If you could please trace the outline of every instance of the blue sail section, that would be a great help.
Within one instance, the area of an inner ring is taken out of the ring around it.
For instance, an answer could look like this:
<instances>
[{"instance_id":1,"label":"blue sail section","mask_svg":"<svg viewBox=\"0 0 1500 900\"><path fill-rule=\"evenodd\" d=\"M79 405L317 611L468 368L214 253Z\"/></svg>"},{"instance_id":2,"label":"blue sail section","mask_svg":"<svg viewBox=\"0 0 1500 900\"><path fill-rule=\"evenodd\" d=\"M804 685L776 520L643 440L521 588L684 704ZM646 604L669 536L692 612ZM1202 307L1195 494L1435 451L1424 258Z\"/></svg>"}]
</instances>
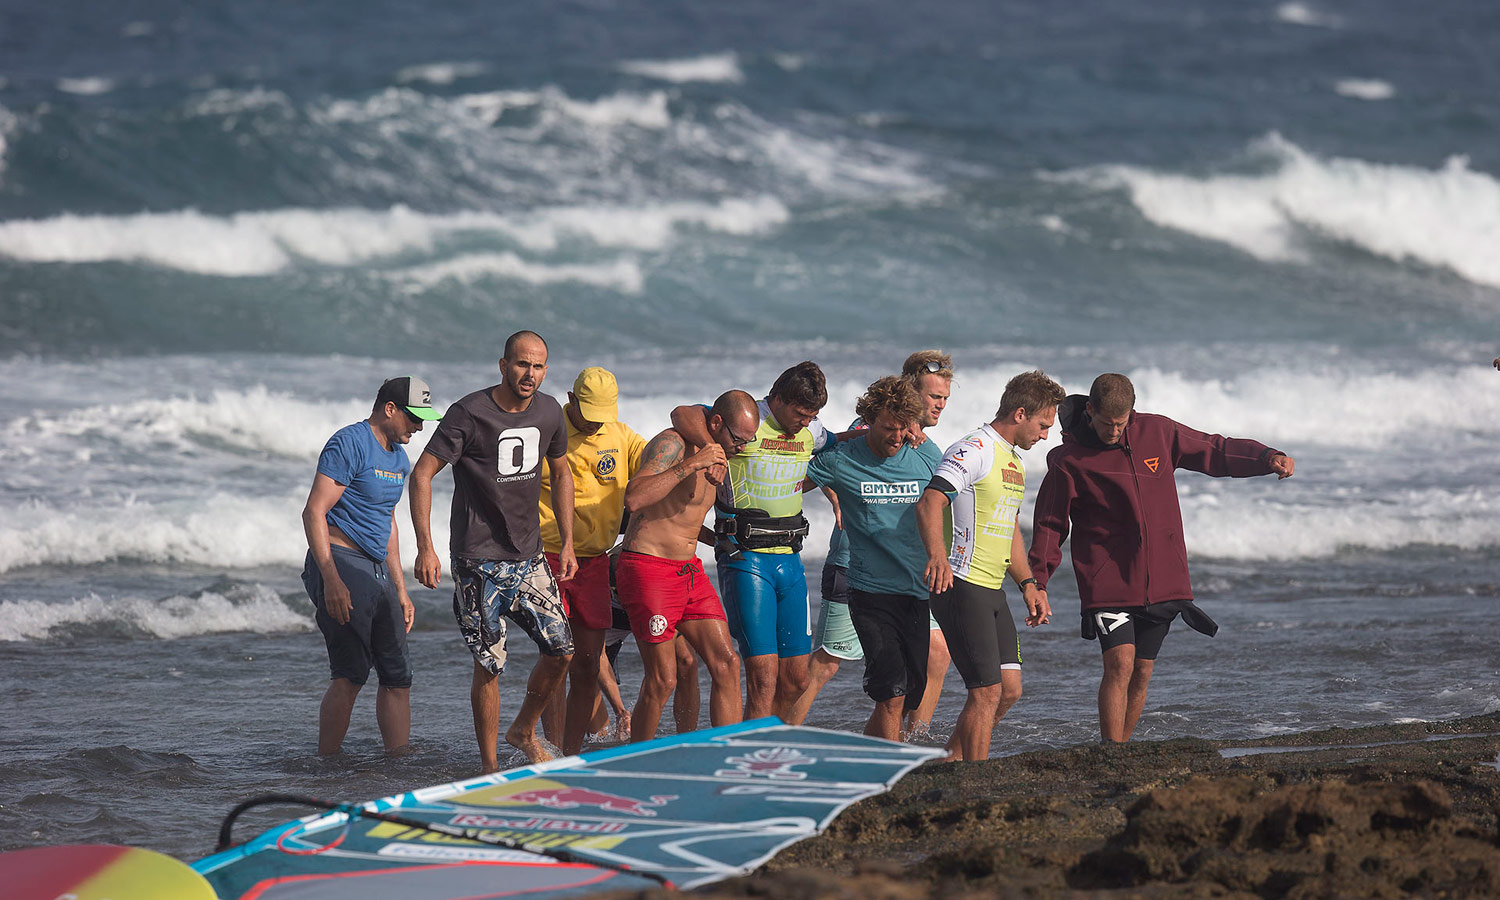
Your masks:
<instances>
[{"instance_id":1,"label":"blue sail section","mask_svg":"<svg viewBox=\"0 0 1500 900\"><path fill-rule=\"evenodd\" d=\"M195 862L224 900L317 900L358 895L362 900L412 897L563 897L658 886L660 878L686 889L751 871L792 843L819 833L848 805L885 791L910 769L944 752L840 732L783 724L775 717L604 750L372 801L355 810L308 817L271 830L240 847ZM506 848L365 817L361 811L384 812L440 826L474 829L491 838L512 841L536 852ZM576 860L562 863L544 852L565 851Z\"/></svg>"}]
</instances>

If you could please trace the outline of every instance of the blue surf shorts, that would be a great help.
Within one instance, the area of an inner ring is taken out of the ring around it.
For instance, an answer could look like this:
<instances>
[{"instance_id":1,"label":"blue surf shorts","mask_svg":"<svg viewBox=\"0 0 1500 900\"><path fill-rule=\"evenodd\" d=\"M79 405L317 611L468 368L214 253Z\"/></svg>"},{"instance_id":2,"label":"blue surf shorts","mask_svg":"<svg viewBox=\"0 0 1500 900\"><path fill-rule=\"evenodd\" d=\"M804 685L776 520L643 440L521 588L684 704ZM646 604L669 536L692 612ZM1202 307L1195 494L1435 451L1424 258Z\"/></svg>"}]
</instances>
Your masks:
<instances>
[{"instance_id":1,"label":"blue surf shorts","mask_svg":"<svg viewBox=\"0 0 1500 900\"><path fill-rule=\"evenodd\" d=\"M746 551L735 558L720 554L716 560L726 618L743 658L776 654L780 659L808 655L812 649L812 621L809 611L806 580L800 555Z\"/></svg>"},{"instance_id":2,"label":"blue surf shorts","mask_svg":"<svg viewBox=\"0 0 1500 900\"><path fill-rule=\"evenodd\" d=\"M331 679L343 678L357 685L365 685L372 667L376 670L379 683L383 687L408 688L412 681L412 668L408 652L405 621L398 595L385 564L374 560L359 551L331 544L332 558L340 579L349 591L352 605L348 624L338 624L327 612L324 605L324 583L322 574L309 550L301 578L316 611L315 619L327 646Z\"/></svg>"},{"instance_id":3,"label":"blue surf shorts","mask_svg":"<svg viewBox=\"0 0 1500 900\"><path fill-rule=\"evenodd\" d=\"M455 582L453 609L463 638L478 664L494 675L502 673L506 658L506 618L522 626L544 656L565 656L573 653L574 647L571 631L558 587L544 555L539 553L534 558L519 560L486 560L453 558L452 571Z\"/></svg>"}]
</instances>

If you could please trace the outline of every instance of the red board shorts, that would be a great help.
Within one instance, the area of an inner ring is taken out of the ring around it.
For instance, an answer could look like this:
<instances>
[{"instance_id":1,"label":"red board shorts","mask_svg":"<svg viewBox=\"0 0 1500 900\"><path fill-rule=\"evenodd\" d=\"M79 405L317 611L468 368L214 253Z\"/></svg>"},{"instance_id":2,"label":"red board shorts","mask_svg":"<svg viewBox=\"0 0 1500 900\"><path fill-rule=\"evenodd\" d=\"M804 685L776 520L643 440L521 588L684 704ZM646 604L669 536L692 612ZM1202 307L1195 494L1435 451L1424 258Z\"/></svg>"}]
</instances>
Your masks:
<instances>
[{"instance_id":1,"label":"red board shorts","mask_svg":"<svg viewBox=\"0 0 1500 900\"><path fill-rule=\"evenodd\" d=\"M625 550L620 555L616 573L616 582L621 602L630 620L632 631L639 642L662 643L675 639L678 622L694 619L726 619L722 604L696 556L688 560L673 560Z\"/></svg>"},{"instance_id":2,"label":"red board shorts","mask_svg":"<svg viewBox=\"0 0 1500 900\"><path fill-rule=\"evenodd\" d=\"M569 622L584 628L601 631L609 628L612 621L608 555L578 558L578 569L573 578L567 581L558 580L557 583ZM556 578L561 574L560 555L549 552L545 554L550 569Z\"/></svg>"}]
</instances>

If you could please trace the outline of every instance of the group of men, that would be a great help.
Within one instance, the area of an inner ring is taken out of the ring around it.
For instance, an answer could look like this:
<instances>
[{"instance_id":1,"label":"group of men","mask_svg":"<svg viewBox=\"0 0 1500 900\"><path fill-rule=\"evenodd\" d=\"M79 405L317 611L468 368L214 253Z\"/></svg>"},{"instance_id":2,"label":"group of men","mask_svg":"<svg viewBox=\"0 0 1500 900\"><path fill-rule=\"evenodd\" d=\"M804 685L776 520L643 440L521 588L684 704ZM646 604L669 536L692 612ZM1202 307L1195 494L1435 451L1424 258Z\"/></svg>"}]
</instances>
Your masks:
<instances>
[{"instance_id":1,"label":"group of men","mask_svg":"<svg viewBox=\"0 0 1500 900\"><path fill-rule=\"evenodd\" d=\"M601 681L614 685L603 648L621 609L640 651L644 677L628 726L631 741L651 739L685 664L693 682L689 728L697 715L695 656L710 675L709 719L715 726L772 714L800 723L842 661L864 660L864 692L875 702L865 733L894 739L921 731L930 720L951 657L969 693L948 745L950 759L984 759L995 724L1021 696L1019 637L1002 586L1007 575L1017 584L1031 628L1051 621L1046 589L1069 535L1082 612L1082 633L1104 649L1098 711L1104 740L1127 741L1141 713L1156 654L1174 618L1211 635L1217 626L1192 600L1173 472L1181 467L1217 476L1292 475L1292 458L1257 442L1197 432L1161 416L1134 412L1134 389L1124 375L1100 375L1087 396L1071 396L1041 371L1021 373L1007 383L993 419L943 450L928 439L953 390L952 359L936 350L911 354L899 374L876 379L859 399L852 428L835 435L816 419L828 400L824 375L812 361L786 369L761 401L739 389L672 411L671 426L647 442L619 419L616 379L598 366L580 372L565 406L539 390L547 373L547 345L537 333L521 330L505 342L501 383L467 395L438 416L426 384L410 375L385 382L368 419L339 430L325 447L303 517L309 548L304 577L328 650L332 678L320 711L319 753L338 751L357 695L373 667L378 674L377 720L388 752L408 743L411 670L405 639L413 609L400 571L394 508L408 482L418 582L436 589L443 571L430 534L432 480L446 465L454 468L449 550L455 617L474 659L470 698L482 767L497 770L500 710L497 680L505 664L507 621L525 630L540 652L505 740L535 762L550 757L537 725L566 689L560 749L572 755L598 725ZM808 531L802 493L821 487L833 503L837 522L822 580L824 602L815 633L800 552ZM1029 555L1018 522L1026 485L1022 456L1060 424L1063 434L1038 493ZM441 420L414 468L401 447L430 420ZM698 543L713 545L722 601L698 562Z\"/></svg>"}]
</instances>

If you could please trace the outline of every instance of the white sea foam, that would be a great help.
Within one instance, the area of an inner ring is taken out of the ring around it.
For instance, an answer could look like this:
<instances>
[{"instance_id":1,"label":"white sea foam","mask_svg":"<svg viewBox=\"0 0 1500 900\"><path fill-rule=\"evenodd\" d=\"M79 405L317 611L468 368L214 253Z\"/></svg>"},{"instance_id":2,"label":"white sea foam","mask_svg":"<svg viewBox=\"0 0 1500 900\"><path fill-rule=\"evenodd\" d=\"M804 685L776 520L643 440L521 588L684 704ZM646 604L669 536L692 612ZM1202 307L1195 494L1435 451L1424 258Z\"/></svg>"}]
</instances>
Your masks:
<instances>
[{"instance_id":1,"label":"white sea foam","mask_svg":"<svg viewBox=\"0 0 1500 900\"><path fill-rule=\"evenodd\" d=\"M1391 99L1395 94L1395 88L1388 82L1376 79L1346 78L1335 81L1334 88L1335 92L1343 96L1369 101L1380 101Z\"/></svg>"},{"instance_id":2,"label":"white sea foam","mask_svg":"<svg viewBox=\"0 0 1500 900\"><path fill-rule=\"evenodd\" d=\"M593 126L611 127L621 125L631 125L643 128L660 129L665 128L672 122L665 92L654 91L646 95L618 93L590 101L579 101L564 97L556 99L556 106L563 114Z\"/></svg>"},{"instance_id":3,"label":"white sea foam","mask_svg":"<svg viewBox=\"0 0 1500 900\"><path fill-rule=\"evenodd\" d=\"M622 72L673 83L703 82L714 83L742 83L745 78L736 53L728 52L688 58L664 60L638 60L621 63L618 68Z\"/></svg>"},{"instance_id":4,"label":"white sea foam","mask_svg":"<svg viewBox=\"0 0 1500 900\"><path fill-rule=\"evenodd\" d=\"M481 212L426 214L398 206L382 211L289 209L219 217L191 210L123 216L61 216L49 219L0 222L0 255L31 262L58 263L134 262L202 274L235 277L271 275L289 268L298 259L329 266L346 266L412 252L428 253L440 238L463 232L491 233L535 251L550 250L569 239L628 249L661 249L681 229L694 227L735 235L761 234L785 223L790 217L785 206L770 196L707 203L687 201L635 207L591 206L550 208L511 216Z\"/></svg>"},{"instance_id":5,"label":"white sea foam","mask_svg":"<svg viewBox=\"0 0 1500 900\"><path fill-rule=\"evenodd\" d=\"M1494 176L1472 170L1465 157L1451 157L1441 169L1431 170L1350 159L1317 157L1274 134L1254 144L1251 152L1273 168L1265 174L1198 177L1164 173L1128 166L1106 166L1065 174L1064 178L1126 190L1143 215L1157 224L1228 244L1264 260L1299 261L1309 258L1308 233L1343 242L1385 258L1448 268L1471 282L1500 287L1500 183Z\"/></svg>"},{"instance_id":6,"label":"white sea foam","mask_svg":"<svg viewBox=\"0 0 1500 900\"><path fill-rule=\"evenodd\" d=\"M133 38L145 37L155 33L156 27L154 23L148 21L138 20L127 23L121 30L122 36Z\"/></svg>"},{"instance_id":7,"label":"white sea foam","mask_svg":"<svg viewBox=\"0 0 1500 900\"><path fill-rule=\"evenodd\" d=\"M17 443L10 452L24 454L27 446L59 448L60 441L105 440L128 446L150 447L166 444L188 451L210 444L239 451L266 453L299 460L315 460L329 433L369 414L369 401L321 402L303 400L289 394L255 386L239 390L217 389L205 396L139 400L97 405L54 413L38 412L21 418L14 429L0 441ZM412 438L421 446L425 431Z\"/></svg>"},{"instance_id":8,"label":"white sea foam","mask_svg":"<svg viewBox=\"0 0 1500 900\"><path fill-rule=\"evenodd\" d=\"M234 587L232 591L205 590L192 595L153 599L138 597L104 597L94 594L60 603L25 600L0 601L0 642L46 639L54 629L72 630L78 626L123 626L157 638L169 639L207 634L240 632L263 633L306 631L314 627L312 616L296 613L273 590L259 584Z\"/></svg>"},{"instance_id":9,"label":"white sea foam","mask_svg":"<svg viewBox=\"0 0 1500 900\"><path fill-rule=\"evenodd\" d=\"M59 79L56 85L59 90L71 94L89 96L106 94L114 90L116 85L114 80L104 77L89 77L67 78Z\"/></svg>"},{"instance_id":10,"label":"white sea foam","mask_svg":"<svg viewBox=\"0 0 1500 900\"><path fill-rule=\"evenodd\" d=\"M416 288L425 289L448 280L469 284L495 278L522 281L533 284L577 283L591 285L636 295L642 291L644 277L638 263L628 258L601 264L561 264L551 265L529 262L513 253L495 254L471 254L444 261L392 272L390 277L403 281Z\"/></svg>"},{"instance_id":11,"label":"white sea foam","mask_svg":"<svg viewBox=\"0 0 1500 900\"><path fill-rule=\"evenodd\" d=\"M222 117L274 107L290 108L291 103L287 95L280 91L256 87L248 90L216 89L190 99L185 106L186 115L193 117Z\"/></svg>"},{"instance_id":12,"label":"white sea foam","mask_svg":"<svg viewBox=\"0 0 1500 900\"><path fill-rule=\"evenodd\" d=\"M475 61L468 62L440 62L406 67L396 72L396 80L400 83L424 82L435 85L448 85L461 78L468 78L483 74L487 69L485 64Z\"/></svg>"},{"instance_id":13,"label":"white sea foam","mask_svg":"<svg viewBox=\"0 0 1500 900\"><path fill-rule=\"evenodd\" d=\"M1283 22L1304 26L1334 28L1342 24L1341 18L1333 14L1319 10L1308 4L1300 2L1287 2L1279 5L1276 10L1276 18Z\"/></svg>"}]
</instances>

